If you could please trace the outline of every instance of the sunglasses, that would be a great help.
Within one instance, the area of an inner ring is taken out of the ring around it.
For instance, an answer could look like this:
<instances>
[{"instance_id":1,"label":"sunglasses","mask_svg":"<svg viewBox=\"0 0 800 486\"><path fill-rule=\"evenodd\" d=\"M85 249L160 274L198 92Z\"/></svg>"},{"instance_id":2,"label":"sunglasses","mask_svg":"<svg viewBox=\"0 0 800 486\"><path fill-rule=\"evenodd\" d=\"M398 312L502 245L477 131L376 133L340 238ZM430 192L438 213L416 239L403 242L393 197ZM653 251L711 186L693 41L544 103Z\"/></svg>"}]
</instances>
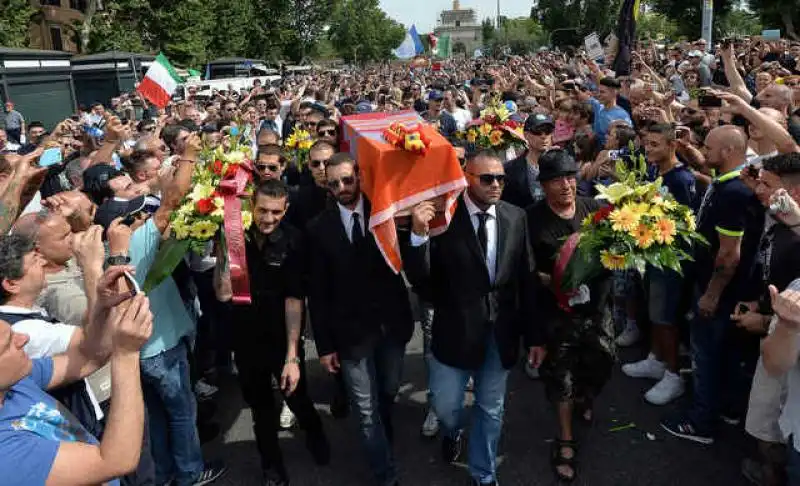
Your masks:
<instances>
[{"instance_id":1,"label":"sunglasses","mask_svg":"<svg viewBox=\"0 0 800 486\"><path fill-rule=\"evenodd\" d=\"M271 172L277 172L280 170L280 166L275 164L257 164L255 166L258 171L263 171L261 172L268 170Z\"/></svg>"},{"instance_id":2,"label":"sunglasses","mask_svg":"<svg viewBox=\"0 0 800 486\"><path fill-rule=\"evenodd\" d=\"M504 185L505 181L505 174L480 174L468 173L471 175L478 177L481 184L485 186L489 186L496 182L500 185Z\"/></svg>"},{"instance_id":3,"label":"sunglasses","mask_svg":"<svg viewBox=\"0 0 800 486\"><path fill-rule=\"evenodd\" d=\"M332 190L338 190L341 185L347 187L351 186L355 184L355 176L346 176L342 178L335 180L331 180L327 181L327 186Z\"/></svg>"},{"instance_id":4,"label":"sunglasses","mask_svg":"<svg viewBox=\"0 0 800 486\"><path fill-rule=\"evenodd\" d=\"M330 159L318 160L313 160L313 159L309 161L309 165L313 168L316 169L322 166L326 166L328 163Z\"/></svg>"},{"instance_id":5,"label":"sunglasses","mask_svg":"<svg viewBox=\"0 0 800 486\"><path fill-rule=\"evenodd\" d=\"M336 135L336 131L335 129L332 129L328 130L319 130L318 132L318 136L334 136Z\"/></svg>"},{"instance_id":6,"label":"sunglasses","mask_svg":"<svg viewBox=\"0 0 800 486\"><path fill-rule=\"evenodd\" d=\"M800 86L800 82L788 82L790 83L786 83L784 84L788 87L796 87Z\"/></svg>"}]
</instances>

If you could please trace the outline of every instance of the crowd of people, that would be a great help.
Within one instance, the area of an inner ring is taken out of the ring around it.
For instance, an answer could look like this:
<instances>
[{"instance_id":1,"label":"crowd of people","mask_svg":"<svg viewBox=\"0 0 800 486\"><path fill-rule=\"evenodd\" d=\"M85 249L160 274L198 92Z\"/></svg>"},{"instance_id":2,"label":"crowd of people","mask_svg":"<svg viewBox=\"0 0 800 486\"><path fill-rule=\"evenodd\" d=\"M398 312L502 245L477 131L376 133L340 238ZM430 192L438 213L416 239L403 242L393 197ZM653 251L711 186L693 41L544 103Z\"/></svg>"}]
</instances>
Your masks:
<instances>
[{"instance_id":1,"label":"crowd of people","mask_svg":"<svg viewBox=\"0 0 800 486\"><path fill-rule=\"evenodd\" d=\"M133 93L81 109L50 130L6 104L5 129L0 130L0 460L4 484L205 485L226 474L226 464L203 456L200 443L213 436L214 380L235 375L251 413L265 486L289 485L277 432L298 423L314 463L324 467L332 456L323 421L309 396L304 341L312 338L321 363L337 382L330 409L335 418L353 417L375 485L399 486L405 467L394 460L392 410L403 374L405 348L417 323L423 330L429 407L420 427L424 437L440 436L443 462L466 461L473 485L498 485L498 454L509 373L518 365L543 384L559 428L550 457L555 478L570 483L579 475L576 424L592 422L594 401L612 375L618 346L634 346L648 336L646 359L621 365L625 376L655 381L643 399L659 407L680 398L691 385L693 394L679 414L665 415L660 425L674 436L710 446L721 422L744 423L759 453L742 461L742 473L758 486L800 485L800 251L800 43L751 38L636 46L629 76L610 72L613 56L591 61L581 50L545 51L530 55L445 61L435 70L426 65L384 64L343 71L291 74L271 85L199 94L193 87L159 111ZM409 226L397 230L405 269L398 275L389 268L369 228L370 202L362 191L358 160L340 149L342 116L415 110L454 145L468 185L444 234L429 234L438 207L429 200L412 208ZM607 272L585 281L585 292L566 309L557 304L553 256L586 217L603 208L596 187L615 181L617 163L633 164L640 156L677 202L692 208L706 245L694 245L681 273L653 267L644 272ZM171 216L191 188L193 171L204 150L236 140L253 148L253 223L245 243L252 304L232 304L230 278L214 244L187 257L173 274L146 295L140 290L166 235ZM501 153L469 144L463 133L485 106L499 100L523 128L524 146ZM281 144L299 127L315 138L306 163L300 166ZM474 394L472 414L464 414L465 392ZM145 106L144 117L135 120L133 105Z\"/></svg>"}]
</instances>

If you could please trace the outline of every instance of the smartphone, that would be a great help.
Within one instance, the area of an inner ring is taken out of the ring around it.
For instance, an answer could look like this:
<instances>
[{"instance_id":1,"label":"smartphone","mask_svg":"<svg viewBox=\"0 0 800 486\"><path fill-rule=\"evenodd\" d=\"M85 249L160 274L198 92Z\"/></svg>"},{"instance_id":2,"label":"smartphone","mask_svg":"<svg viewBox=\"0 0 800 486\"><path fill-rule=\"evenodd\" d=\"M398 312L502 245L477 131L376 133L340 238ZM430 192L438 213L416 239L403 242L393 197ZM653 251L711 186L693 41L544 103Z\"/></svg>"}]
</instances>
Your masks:
<instances>
[{"instance_id":1,"label":"smartphone","mask_svg":"<svg viewBox=\"0 0 800 486\"><path fill-rule=\"evenodd\" d=\"M609 153L609 159L613 161L615 161L619 159L620 154L620 150L610 150Z\"/></svg>"},{"instance_id":2,"label":"smartphone","mask_svg":"<svg viewBox=\"0 0 800 486\"><path fill-rule=\"evenodd\" d=\"M62 155L61 148L57 147L52 147L54 148L49 148L43 151L39 159L39 167L48 167L62 163Z\"/></svg>"},{"instance_id":3,"label":"smartphone","mask_svg":"<svg viewBox=\"0 0 800 486\"><path fill-rule=\"evenodd\" d=\"M722 99L712 95L701 95L698 99L698 103L699 107L704 108L717 108L722 107Z\"/></svg>"},{"instance_id":4,"label":"smartphone","mask_svg":"<svg viewBox=\"0 0 800 486\"><path fill-rule=\"evenodd\" d=\"M142 208L138 210L128 214L121 222L121 224L123 224L127 226L130 226L135 223L139 215L142 211L145 208Z\"/></svg>"},{"instance_id":5,"label":"smartphone","mask_svg":"<svg viewBox=\"0 0 800 486\"><path fill-rule=\"evenodd\" d=\"M142 292L140 287L138 283L134 277L127 271L123 271L123 277L127 280L130 286L134 292L134 294L138 294Z\"/></svg>"}]
</instances>

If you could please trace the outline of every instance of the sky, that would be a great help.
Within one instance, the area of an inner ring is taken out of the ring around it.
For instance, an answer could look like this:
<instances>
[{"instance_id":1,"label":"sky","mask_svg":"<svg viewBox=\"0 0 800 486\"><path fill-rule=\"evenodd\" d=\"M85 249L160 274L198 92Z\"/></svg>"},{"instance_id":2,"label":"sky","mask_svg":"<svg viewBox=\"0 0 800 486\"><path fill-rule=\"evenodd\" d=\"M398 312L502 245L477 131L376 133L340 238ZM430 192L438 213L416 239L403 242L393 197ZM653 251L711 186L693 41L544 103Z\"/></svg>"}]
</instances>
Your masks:
<instances>
[{"instance_id":1,"label":"sky","mask_svg":"<svg viewBox=\"0 0 800 486\"><path fill-rule=\"evenodd\" d=\"M452 8L453 0L380 0L381 7L391 17L410 28L413 23L419 33L430 32L436 25L440 11ZM478 23L487 17L496 18L497 0L461 0L461 9L471 8L476 10ZM500 7L501 15L512 17L529 16L533 0L500 0Z\"/></svg>"}]
</instances>

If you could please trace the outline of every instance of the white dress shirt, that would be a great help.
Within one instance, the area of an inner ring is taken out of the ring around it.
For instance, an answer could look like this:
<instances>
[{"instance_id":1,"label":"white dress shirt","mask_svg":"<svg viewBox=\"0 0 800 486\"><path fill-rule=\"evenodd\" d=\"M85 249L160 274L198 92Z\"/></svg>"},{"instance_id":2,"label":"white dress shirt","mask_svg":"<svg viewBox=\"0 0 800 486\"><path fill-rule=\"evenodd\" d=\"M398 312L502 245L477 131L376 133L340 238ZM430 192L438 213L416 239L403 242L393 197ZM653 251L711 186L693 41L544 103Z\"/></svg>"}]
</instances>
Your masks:
<instances>
[{"instance_id":1,"label":"white dress shirt","mask_svg":"<svg viewBox=\"0 0 800 486\"><path fill-rule=\"evenodd\" d=\"M497 263L497 253L498 231L496 209L496 205L492 205L485 211L489 216L486 221L487 241L487 248L486 263L489 275L490 282L494 283L496 277ZM464 201L477 238L477 232L479 225L479 220L478 213L482 212L469 197L465 191L464 196ZM413 247L420 246L429 240L429 236L422 237L412 232L410 242Z\"/></svg>"},{"instance_id":2,"label":"white dress shirt","mask_svg":"<svg viewBox=\"0 0 800 486\"><path fill-rule=\"evenodd\" d=\"M354 223L353 216L354 213L359 214L361 229L362 233L366 236L366 223L364 211L364 202L362 197L360 197L356 207L352 210L338 203L337 204L339 210L340 216L347 238L352 242L352 232Z\"/></svg>"}]
</instances>

